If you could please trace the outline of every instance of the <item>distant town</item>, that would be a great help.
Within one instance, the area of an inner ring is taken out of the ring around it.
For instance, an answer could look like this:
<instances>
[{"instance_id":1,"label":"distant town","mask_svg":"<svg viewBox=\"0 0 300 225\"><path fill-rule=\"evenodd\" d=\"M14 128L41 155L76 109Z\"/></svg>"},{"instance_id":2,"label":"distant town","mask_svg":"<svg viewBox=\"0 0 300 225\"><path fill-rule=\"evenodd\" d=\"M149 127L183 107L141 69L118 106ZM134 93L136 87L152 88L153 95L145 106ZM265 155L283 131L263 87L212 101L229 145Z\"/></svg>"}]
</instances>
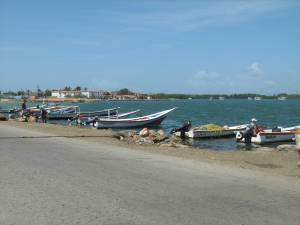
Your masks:
<instances>
[{"instance_id":1,"label":"distant town","mask_svg":"<svg viewBox=\"0 0 300 225\"><path fill-rule=\"evenodd\" d=\"M75 87L67 86L60 89L51 89L41 90L39 87L35 90L28 90L10 91L4 92L0 91L0 102L9 102L18 100L23 99L30 101L41 101L64 102L83 102L105 100L156 100L179 99L205 99L214 100L237 99L259 100L266 99L276 99L280 100L293 99L300 99L300 94L289 94L283 93L271 95L265 95L252 93L234 94L176 94L160 93L152 94L138 93L131 91L127 88L125 88L115 91L91 90L85 87L83 88L79 86Z\"/></svg>"}]
</instances>

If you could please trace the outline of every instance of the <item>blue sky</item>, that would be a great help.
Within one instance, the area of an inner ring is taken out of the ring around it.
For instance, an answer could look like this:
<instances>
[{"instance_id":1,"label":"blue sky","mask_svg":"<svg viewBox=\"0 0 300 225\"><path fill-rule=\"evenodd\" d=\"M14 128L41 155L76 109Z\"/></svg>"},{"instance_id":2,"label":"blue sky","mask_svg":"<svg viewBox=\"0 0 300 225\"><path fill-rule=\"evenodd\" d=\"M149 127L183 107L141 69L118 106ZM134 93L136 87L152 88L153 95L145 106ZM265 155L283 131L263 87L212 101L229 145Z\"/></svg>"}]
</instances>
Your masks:
<instances>
[{"instance_id":1,"label":"blue sky","mask_svg":"<svg viewBox=\"0 0 300 225\"><path fill-rule=\"evenodd\" d=\"M34 1L0 0L0 90L35 89L38 84L41 89L63 87L67 85L75 86L79 85L94 89L114 90L126 87L135 91L150 93L160 92L179 93L241 93L252 92L270 94L283 92L300 93L300 1L287 0L217 1L136 0L88 1Z\"/></svg>"}]
</instances>

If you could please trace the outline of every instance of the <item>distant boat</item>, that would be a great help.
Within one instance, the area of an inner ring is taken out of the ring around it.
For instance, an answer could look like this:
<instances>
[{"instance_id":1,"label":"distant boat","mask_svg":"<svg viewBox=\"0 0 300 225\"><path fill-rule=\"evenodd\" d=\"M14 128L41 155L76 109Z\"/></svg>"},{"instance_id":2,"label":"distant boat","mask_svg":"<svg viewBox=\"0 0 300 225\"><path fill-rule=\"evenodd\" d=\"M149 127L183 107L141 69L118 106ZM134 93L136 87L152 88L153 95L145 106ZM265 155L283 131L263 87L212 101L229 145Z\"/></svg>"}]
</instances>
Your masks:
<instances>
[{"instance_id":1,"label":"distant boat","mask_svg":"<svg viewBox=\"0 0 300 225\"><path fill-rule=\"evenodd\" d=\"M222 96L221 96L217 99L222 100L226 99Z\"/></svg>"},{"instance_id":2,"label":"distant boat","mask_svg":"<svg viewBox=\"0 0 300 225\"><path fill-rule=\"evenodd\" d=\"M283 96L279 97L278 96L278 100L279 100L283 101L287 99L287 97Z\"/></svg>"},{"instance_id":3,"label":"distant boat","mask_svg":"<svg viewBox=\"0 0 300 225\"><path fill-rule=\"evenodd\" d=\"M262 100L262 98L258 96L254 97L254 101L255 100L257 101Z\"/></svg>"},{"instance_id":4,"label":"distant boat","mask_svg":"<svg viewBox=\"0 0 300 225\"><path fill-rule=\"evenodd\" d=\"M212 101L213 99L213 97L211 97L210 96L209 101Z\"/></svg>"},{"instance_id":5,"label":"distant boat","mask_svg":"<svg viewBox=\"0 0 300 225\"><path fill-rule=\"evenodd\" d=\"M191 96L190 98L189 96L188 100L192 100Z\"/></svg>"},{"instance_id":6,"label":"distant boat","mask_svg":"<svg viewBox=\"0 0 300 225\"><path fill-rule=\"evenodd\" d=\"M248 100L253 100L253 98L252 97L248 97Z\"/></svg>"}]
</instances>

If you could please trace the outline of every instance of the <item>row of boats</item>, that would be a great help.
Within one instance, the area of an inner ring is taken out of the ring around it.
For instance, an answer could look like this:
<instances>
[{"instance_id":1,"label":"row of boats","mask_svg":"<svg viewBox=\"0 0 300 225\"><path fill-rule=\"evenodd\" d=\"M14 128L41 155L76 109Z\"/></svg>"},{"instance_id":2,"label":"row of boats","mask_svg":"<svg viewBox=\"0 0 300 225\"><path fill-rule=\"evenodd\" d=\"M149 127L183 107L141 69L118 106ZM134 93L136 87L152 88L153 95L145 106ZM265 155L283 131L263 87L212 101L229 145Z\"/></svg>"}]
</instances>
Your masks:
<instances>
[{"instance_id":1,"label":"row of boats","mask_svg":"<svg viewBox=\"0 0 300 225\"><path fill-rule=\"evenodd\" d=\"M119 112L119 107L97 111L87 112L81 112L78 106L45 105L44 105L27 108L25 112L32 116L40 116L42 109L47 111L47 118L50 120L68 120L71 122L75 121L78 124L90 124L94 127L99 129L106 128L140 128L157 126L166 118L168 114L175 110L177 108L173 108L158 112L148 115L136 117L130 117L133 115L141 111L138 109L133 111L122 113ZM300 125L286 128L280 127L269 129L255 124L255 127L252 123L233 126L226 126L222 127L211 124L203 126L192 127L190 123L186 123L182 127L173 129L173 134L186 138L208 138L231 137L235 135L237 142L254 143L261 144L294 140L296 131L300 129ZM0 110L0 113L20 113L21 109L13 109L11 110Z\"/></svg>"}]
</instances>

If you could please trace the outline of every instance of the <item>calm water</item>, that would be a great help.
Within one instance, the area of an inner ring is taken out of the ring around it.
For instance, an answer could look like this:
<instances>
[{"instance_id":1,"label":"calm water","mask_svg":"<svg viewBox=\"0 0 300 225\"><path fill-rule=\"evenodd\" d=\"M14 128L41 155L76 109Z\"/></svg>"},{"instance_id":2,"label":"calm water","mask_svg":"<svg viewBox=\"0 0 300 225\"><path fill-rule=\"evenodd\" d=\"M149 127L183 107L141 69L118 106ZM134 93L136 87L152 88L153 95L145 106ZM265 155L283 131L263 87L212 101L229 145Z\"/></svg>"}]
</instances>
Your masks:
<instances>
[{"instance_id":1,"label":"calm water","mask_svg":"<svg viewBox=\"0 0 300 225\"><path fill-rule=\"evenodd\" d=\"M82 111L88 111L99 110L107 108L120 107L120 112L125 112L137 109L141 109L141 112L137 115L143 115L175 107L179 108L170 114L163 122L161 126L164 130L168 132L174 127L180 126L184 121L189 120L192 122L193 126L210 123L214 123L220 125L234 125L247 123L254 117L258 120L260 124L270 127L281 126L287 126L300 125L300 100L285 100L287 101L269 100L254 101L244 100L226 100L222 101L216 100L211 101L207 100L170 100L166 101L108 101L96 103L78 103ZM201 148L210 148L218 150L236 150L236 144L234 139L216 139L212 140L195 140L191 141L192 144ZM0 104L1 108L7 108L18 105L7 104Z\"/></svg>"}]
</instances>

